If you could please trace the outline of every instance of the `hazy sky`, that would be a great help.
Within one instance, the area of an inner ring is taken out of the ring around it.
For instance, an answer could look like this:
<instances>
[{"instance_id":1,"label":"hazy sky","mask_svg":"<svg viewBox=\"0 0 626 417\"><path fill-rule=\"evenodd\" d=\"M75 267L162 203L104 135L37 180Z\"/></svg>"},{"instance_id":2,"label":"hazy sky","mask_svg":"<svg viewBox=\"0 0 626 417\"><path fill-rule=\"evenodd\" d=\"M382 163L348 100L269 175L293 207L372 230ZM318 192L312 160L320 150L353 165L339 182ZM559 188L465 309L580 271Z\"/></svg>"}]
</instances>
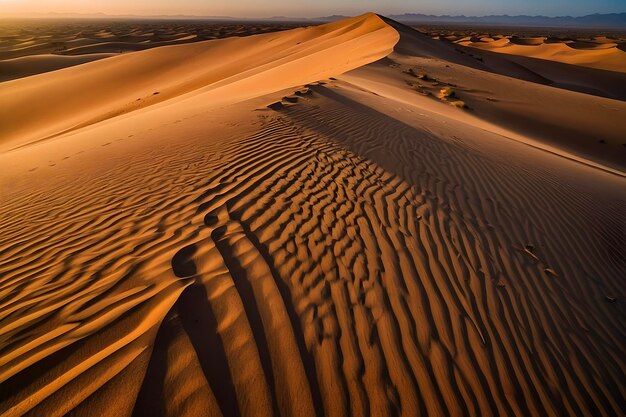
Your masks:
<instances>
[{"instance_id":1,"label":"hazy sky","mask_svg":"<svg viewBox=\"0 0 626 417\"><path fill-rule=\"evenodd\" d=\"M626 12L626 1L622 0L456 0L0 0L0 13L17 13L26 14L33 13L64 12L122 14L157 15L162 14L226 15L240 17L297 16L308 17L335 14L356 14L367 11L373 11L384 14L401 13L407 12L433 14L456 14L477 15L502 14L581 15L595 13Z\"/></svg>"}]
</instances>

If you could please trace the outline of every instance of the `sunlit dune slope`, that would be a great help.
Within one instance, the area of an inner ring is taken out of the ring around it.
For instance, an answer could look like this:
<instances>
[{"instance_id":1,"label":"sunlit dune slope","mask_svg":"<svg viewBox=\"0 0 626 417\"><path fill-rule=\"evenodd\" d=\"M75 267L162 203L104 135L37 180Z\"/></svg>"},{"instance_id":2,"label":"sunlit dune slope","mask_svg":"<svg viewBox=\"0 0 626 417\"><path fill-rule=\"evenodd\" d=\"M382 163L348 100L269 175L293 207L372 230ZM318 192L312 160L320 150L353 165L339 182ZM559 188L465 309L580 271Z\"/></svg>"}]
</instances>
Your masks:
<instances>
[{"instance_id":1,"label":"sunlit dune slope","mask_svg":"<svg viewBox=\"0 0 626 417\"><path fill-rule=\"evenodd\" d=\"M182 95L198 95L193 105L198 108L208 108L231 103L338 74L378 59L389 53L398 38L398 34L373 13L331 24L243 38L234 38L158 48L111 58L36 76L0 84L0 149L11 148L149 106Z\"/></svg>"}]
</instances>

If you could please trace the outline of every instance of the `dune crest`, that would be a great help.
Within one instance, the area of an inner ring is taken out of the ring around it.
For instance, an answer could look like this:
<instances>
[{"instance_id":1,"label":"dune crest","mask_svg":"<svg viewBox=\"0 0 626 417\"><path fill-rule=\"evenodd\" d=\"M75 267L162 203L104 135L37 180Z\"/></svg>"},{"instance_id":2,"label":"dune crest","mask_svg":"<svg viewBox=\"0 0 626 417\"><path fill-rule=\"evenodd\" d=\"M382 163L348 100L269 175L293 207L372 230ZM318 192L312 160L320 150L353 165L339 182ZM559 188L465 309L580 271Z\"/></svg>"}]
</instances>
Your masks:
<instances>
[{"instance_id":1,"label":"dune crest","mask_svg":"<svg viewBox=\"0 0 626 417\"><path fill-rule=\"evenodd\" d=\"M233 103L283 89L340 74L383 57L389 53L398 39L398 34L373 13L320 26L240 38L231 38L158 48L119 56L0 84L0 150L6 150L154 105L181 96L197 95L196 100L185 104L200 110Z\"/></svg>"}]
</instances>

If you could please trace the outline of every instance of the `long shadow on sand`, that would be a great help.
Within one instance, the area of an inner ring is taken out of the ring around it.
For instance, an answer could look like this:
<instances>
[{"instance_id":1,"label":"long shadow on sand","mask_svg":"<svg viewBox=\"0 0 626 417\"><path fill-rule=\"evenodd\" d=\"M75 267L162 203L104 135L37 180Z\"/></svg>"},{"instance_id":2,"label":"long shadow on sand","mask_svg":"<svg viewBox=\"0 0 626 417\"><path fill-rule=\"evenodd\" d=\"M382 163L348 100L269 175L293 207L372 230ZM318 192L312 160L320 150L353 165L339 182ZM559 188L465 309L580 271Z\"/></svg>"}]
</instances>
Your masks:
<instances>
[{"instance_id":1,"label":"long shadow on sand","mask_svg":"<svg viewBox=\"0 0 626 417\"><path fill-rule=\"evenodd\" d=\"M167 374L168 357L169 349L176 337L180 337L181 324L194 349L206 380L214 394L223 416L240 417L240 412L234 387L228 364L228 359L221 339L217 331L217 322L208 300L205 287L197 281L185 289L162 324L157 335L149 365L133 412L133 416L165 416L164 385ZM189 246L177 254L172 260L172 266L176 275L182 278L195 275L196 267L192 259L195 252L195 246Z\"/></svg>"}]
</instances>

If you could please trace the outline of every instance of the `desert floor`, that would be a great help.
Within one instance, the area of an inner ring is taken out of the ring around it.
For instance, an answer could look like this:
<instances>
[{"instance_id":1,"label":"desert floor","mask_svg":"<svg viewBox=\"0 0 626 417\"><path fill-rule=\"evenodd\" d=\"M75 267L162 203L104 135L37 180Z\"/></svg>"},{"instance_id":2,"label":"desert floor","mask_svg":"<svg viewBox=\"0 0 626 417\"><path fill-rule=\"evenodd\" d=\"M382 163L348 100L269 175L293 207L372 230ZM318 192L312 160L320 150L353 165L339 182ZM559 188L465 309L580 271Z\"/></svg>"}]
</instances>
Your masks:
<instances>
[{"instance_id":1,"label":"desert floor","mask_svg":"<svg viewBox=\"0 0 626 417\"><path fill-rule=\"evenodd\" d=\"M626 52L615 46L576 48L537 37L484 40L421 32L371 13L338 22L305 28L249 26L214 29L174 26L93 28L69 35L76 48L41 41L45 34L19 33L1 39L0 55L0 141L0 416L23 416L614 416L626 414L625 356L626 330ZM551 44L571 52L550 55ZM59 42L67 29L49 34Z\"/></svg>"}]
</instances>

